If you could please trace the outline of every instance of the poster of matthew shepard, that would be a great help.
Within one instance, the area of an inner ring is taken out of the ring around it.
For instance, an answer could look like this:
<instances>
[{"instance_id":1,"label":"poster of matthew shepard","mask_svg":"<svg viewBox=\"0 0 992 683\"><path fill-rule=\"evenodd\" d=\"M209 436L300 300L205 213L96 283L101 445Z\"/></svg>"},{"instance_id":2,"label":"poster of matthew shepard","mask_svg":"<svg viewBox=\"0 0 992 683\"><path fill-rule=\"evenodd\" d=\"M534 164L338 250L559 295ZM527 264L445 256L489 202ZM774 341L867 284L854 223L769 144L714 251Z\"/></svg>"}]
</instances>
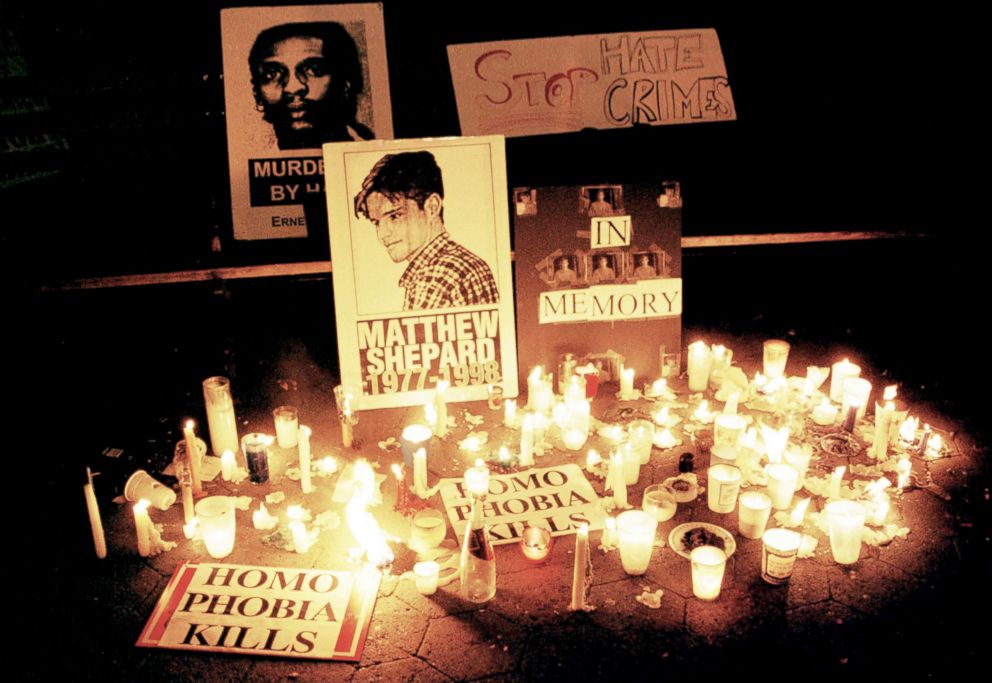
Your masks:
<instances>
[{"instance_id":1,"label":"poster of matthew shepard","mask_svg":"<svg viewBox=\"0 0 992 683\"><path fill-rule=\"evenodd\" d=\"M320 149L325 142L392 138L392 124L381 4L268 7L223 9L221 15L226 110L234 238L241 240L305 237L309 230L325 233L323 164Z\"/></svg>"},{"instance_id":2,"label":"poster of matthew shepard","mask_svg":"<svg viewBox=\"0 0 992 683\"><path fill-rule=\"evenodd\" d=\"M328 175L342 180L327 187L337 334L343 383L361 391L363 408L407 406L426 403L440 379L450 382L449 401L486 399L489 385L502 385L506 397L517 395L516 351L504 142L503 136L488 137L336 143L324 145L324 163Z\"/></svg>"}]
</instances>

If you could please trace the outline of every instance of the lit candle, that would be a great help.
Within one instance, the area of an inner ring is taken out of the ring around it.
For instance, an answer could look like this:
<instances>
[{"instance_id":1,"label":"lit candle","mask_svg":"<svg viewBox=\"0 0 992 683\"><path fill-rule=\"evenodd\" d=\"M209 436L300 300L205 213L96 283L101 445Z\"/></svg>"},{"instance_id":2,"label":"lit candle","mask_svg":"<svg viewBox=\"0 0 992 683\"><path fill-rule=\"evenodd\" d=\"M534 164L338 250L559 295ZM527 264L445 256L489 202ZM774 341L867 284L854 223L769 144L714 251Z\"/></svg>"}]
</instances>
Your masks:
<instances>
[{"instance_id":1,"label":"lit candle","mask_svg":"<svg viewBox=\"0 0 992 683\"><path fill-rule=\"evenodd\" d=\"M543 375L543 368L540 366L536 366L528 377L528 408L535 411L544 413L551 410L554 397L553 391L550 380Z\"/></svg>"},{"instance_id":2,"label":"lit candle","mask_svg":"<svg viewBox=\"0 0 992 683\"><path fill-rule=\"evenodd\" d=\"M506 446L501 446L498 452L497 459L498 463L504 467L508 467L511 461L511 456L509 450Z\"/></svg>"},{"instance_id":3,"label":"lit candle","mask_svg":"<svg viewBox=\"0 0 992 683\"><path fill-rule=\"evenodd\" d=\"M719 464L708 467L708 489L707 494L708 506L711 511L719 513L727 513L732 512L736 504L740 487L742 476L741 470L736 467L725 464Z\"/></svg>"},{"instance_id":4,"label":"lit candle","mask_svg":"<svg viewBox=\"0 0 992 683\"><path fill-rule=\"evenodd\" d=\"M861 369L858 365L851 363L846 359L832 365L831 372L830 395L831 400L835 402L840 402L843 397L843 390L845 381L850 378L856 378L860 376Z\"/></svg>"},{"instance_id":5,"label":"lit candle","mask_svg":"<svg viewBox=\"0 0 992 683\"><path fill-rule=\"evenodd\" d=\"M534 447L534 425L533 414L528 413L524 416L521 430L520 445L520 454L519 461L521 467L530 467L534 465L533 453Z\"/></svg>"},{"instance_id":6,"label":"lit candle","mask_svg":"<svg viewBox=\"0 0 992 683\"><path fill-rule=\"evenodd\" d=\"M586 399L586 389L584 376L576 375L572 375L569 379L566 388L564 396L566 403L581 401L584 402Z\"/></svg>"},{"instance_id":7,"label":"lit candle","mask_svg":"<svg viewBox=\"0 0 992 683\"><path fill-rule=\"evenodd\" d=\"M427 402L424 406L424 420L432 431L432 435L437 429L437 418L435 406L433 402Z\"/></svg>"},{"instance_id":8,"label":"lit candle","mask_svg":"<svg viewBox=\"0 0 992 683\"><path fill-rule=\"evenodd\" d=\"M889 509L890 505L888 496L884 491L891 486L891 482L884 477L866 486L865 493L870 497L870 501L865 507L869 523L875 526L880 526L884 525Z\"/></svg>"},{"instance_id":9,"label":"lit candle","mask_svg":"<svg viewBox=\"0 0 992 683\"><path fill-rule=\"evenodd\" d=\"M790 347L788 343L782 340L772 339L774 340L766 340L763 345L763 373L771 379L783 377L785 373Z\"/></svg>"},{"instance_id":10,"label":"lit candle","mask_svg":"<svg viewBox=\"0 0 992 683\"><path fill-rule=\"evenodd\" d=\"M422 561L414 564L413 571L415 578L415 585L419 593L426 595L431 595L435 593L438 587L440 566L438 562L434 561Z\"/></svg>"},{"instance_id":11,"label":"lit candle","mask_svg":"<svg viewBox=\"0 0 992 683\"><path fill-rule=\"evenodd\" d=\"M943 447L943 440L939 434L933 434L930 438L926 448L926 457L931 458L936 458L940 457Z\"/></svg>"},{"instance_id":12,"label":"lit candle","mask_svg":"<svg viewBox=\"0 0 992 683\"><path fill-rule=\"evenodd\" d=\"M679 442L668 428L665 428L661 433L661 434L654 437L654 444L663 450L668 450L675 447Z\"/></svg>"},{"instance_id":13,"label":"lit candle","mask_svg":"<svg viewBox=\"0 0 992 683\"><path fill-rule=\"evenodd\" d=\"M790 525L793 527L798 527L804 522L805 515L811 501L811 498L805 498L798 502L790 514Z\"/></svg>"},{"instance_id":14,"label":"lit candle","mask_svg":"<svg viewBox=\"0 0 992 683\"><path fill-rule=\"evenodd\" d=\"M425 449L421 448L416 451L413 458L414 466L414 491L419 498L424 499L428 497L427 470L427 454Z\"/></svg>"},{"instance_id":15,"label":"lit candle","mask_svg":"<svg viewBox=\"0 0 992 683\"><path fill-rule=\"evenodd\" d=\"M596 466L598 466L602 461L601 457L596 450L590 449L587 454L586 465L586 471L592 472Z\"/></svg>"},{"instance_id":16,"label":"lit candle","mask_svg":"<svg viewBox=\"0 0 992 683\"><path fill-rule=\"evenodd\" d=\"M589 560L588 543L588 537L589 529L588 524L582 523L577 531L573 570L573 582L570 605L570 611L585 610L585 601L587 589L587 581Z\"/></svg>"},{"instance_id":17,"label":"lit candle","mask_svg":"<svg viewBox=\"0 0 992 683\"><path fill-rule=\"evenodd\" d=\"M654 434L655 430L653 423L642 419L631 422L628 426L628 441L632 450L637 454L640 464L648 464L650 460Z\"/></svg>"},{"instance_id":18,"label":"lit candle","mask_svg":"<svg viewBox=\"0 0 992 683\"><path fill-rule=\"evenodd\" d=\"M710 387L714 390L718 390L722 384L725 372L731 365L733 355L733 351L728 349L723 345L715 345L712 347L713 357L713 364L711 369L709 381Z\"/></svg>"},{"instance_id":19,"label":"lit candle","mask_svg":"<svg viewBox=\"0 0 992 683\"><path fill-rule=\"evenodd\" d=\"M897 467L897 473L898 477L897 482L897 487L901 490L905 488L909 483L911 471L911 462L908 458L904 457L899 460Z\"/></svg>"},{"instance_id":20,"label":"lit candle","mask_svg":"<svg viewBox=\"0 0 992 683\"><path fill-rule=\"evenodd\" d=\"M761 424L761 434L765 444L767 457L770 463L781 463L787 445L790 432L789 427L784 427L780 429L769 428L767 425Z\"/></svg>"},{"instance_id":21,"label":"lit candle","mask_svg":"<svg viewBox=\"0 0 992 683\"><path fill-rule=\"evenodd\" d=\"M298 410L292 406L279 406L273 410L273 415L277 444L280 448L289 449L297 446L299 433Z\"/></svg>"},{"instance_id":22,"label":"lit candle","mask_svg":"<svg viewBox=\"0 0 992 683\"><path fill-rule=\"evenodd\" d=\"M785 463L797 471L797 478L795 486L796 492L803 488L809 464L812 454L812 448L808 446L790 446L785 453Z\"/></svg>"},{"instance_id":23,"label":"lit candle","mask_svg":"<svg viewBox=\"0 0 992 683\"><path fill-rule=\"evenodd\" d=\"M713 355L709 345L702 341L697 341L688 346L688 368L689 390L693 392L701 392L707 389L713 362Z\"/></svg>"},{"instance_id":24,"label":"lit candle","mask_svg":"<svg viewBox=\"0 0 992 683\"><path fill-rule=\"evenodd\" d=\"M198 501L196 505L196 515L204 544L211 557L218 559L225 557L233 551L236 535L236 520L232 498L225 496L209 496Z\"/></svg>"},{"instance_id":25,"label":"lit candle","mask_svg":"<svg viewBox=\"0 0 992 683\"><path fill-rule=\"evenodd\" d=\"M199 496L203 494L200 474L200 455L196 444L196 440L194 430L195 423L191 420L187 420L184 426L185 449L192 483L193 492L195 496Z\"/></svg>"},{"instance_id":26,"label":"lit candle","mask_svg":"<svg viewBox=\"0 0 992 683\"><path fill-rule=\"evenodd\" d=\"M238 433L230 382L228 378L217 376L207 378L202 384L212 451L215 455L228 450L235 451L239 448Z\"/></svg>"},{"instance_id":27,"label":"lit candle","mask_svg":"<svg viewBox=\"0 0 992 683\"><path fill-rule=\"evenodd\" d=\"M405 467L401 464L393 463L391 467L395 477L397 490L396 509L401 510L405 510L411 507L410 500L409 489L405 482Z\"/></svg>"},{"instance_id":28,"label":"lit candle","mask_svg":"<svg viewBox=\"0 0 992 683\"><path fill-rule=\"evenodd\" d=\"M916 440L916 433L919 426L919 419L915 417L907 417L902 423L899 429L899 437L900 445L906 448L912 447Z\"/></svg>"},{"instance_id":29,"label":"lit candle","mask_svg":"<svg viewBox=\"0 0 992 683\"><path fill-rule=\"evenodd\" d=\"M587 439L587 433L581 430L575 429L568 429L562 435L563 443L566 449L576 451L582 448Z\"/></svg>"},{"instance_id":30,"label":"lit candle","mask_svg":"<svg viewBox=\"0 0 992 683\"><path fill-rule=\"evenodd\" d=\"M439 380L436 385L435 394L434 398L437 424L436 434L440 437L446 436L447 431L447 392L450 385L448 381L444 380Z\"/></svg>"},{"instance_id":31,"label":"lit candle","mask_svg":"<svg viewBox=\"0 0 992 683\"><path fill-rule=\"evenodd\" d=\"M138 553L142 557L148 557L150 554L151 535L150 530L151 522L148 513L148 509L151 503L146 499L140 499L133 507L133 512Z\"/></svg>"},{"instance_id":32,"label":"lit candle","mask_svg":"<svg viewBox=\"0 0 992 683\"><path fill-rule=\"evenodd\" d=\"M353 447L354 442L353 413L351 405L350 398L345 398L344 405L341 415L340 423L341 429L342 446L347 449Z\"/></svg>"},{"instance_id":33,"label":"lit candle","mask_svg":"<svg viewBox=\"0 0 992 683\"><path fill-rule=\"evenodd\" d=\"M739 531L742 536L749 539L755 539L760 538L765 529L771 510L771 500L766 494L756 491L748 491L741 494L739 500Z\"/></svg>"},{"instance_id":34,"label":"lit candle","mask_svg":"<svg viewBox=\"0 0 992 683\"><path fill-rule=\"evenodd\" d=\"M621 399L632 399L634 396L633 384L634 380L634 368L624 368L621 370L620 383L620 393Z\"/></svg>"},{"instance_id":35,"label":"lit candle","mask_svg":"<svg viewBox=\"0 0 992 683\"><path fill-rule=\"evenodd\" d=\"M693 419L703 424L713 423L715 415L709 410L708 404L708 400L702 400L697 409L693 415Z\"/></svg>"},{"instance_id":36,"label":"lit candle","mask_svg":"<svg viewBox=\"0 0 992 683\"><path fill-rule=\"evenodd\" d=\"M304 515L301 506L293 505L287 509L287 516L292 520L289 525L293 540L295 552L302 554L308 552L311 546L311 542L303 520Z\"/></svg>"},{"instance_id":37,"label":"lit candle","mask_svg":"<svg viewBox=\"0 0 992 683\"><path fill-rule=\"evenodd\" d=\"M309 493L313 490L311 478L311 444L310 442L312 431L307 425L300 425L298 428L298 437L297 437L299 456L299 464L301 479L301 488L304 493Z\"/></svg>"},{"instance_id":38,"label":"lit candle","mask_svg":"<svg viewBox=\"0 0 992 683\"><path fill-rule=\"evenodd\" d=\"M413 454L420 449L427 449L432 433L430 428L421 424L412 424L404 427L401 433L400 444L403 455L405 467L413 468Z\"/></svg>"},{"instance_id":39,"label":"lit candle","mask_svg":"<svg viewBox=\"0 0 992 683\"><path fill-rule=\"evenodd\" d=\"M768 493L772 500L773 506L776 510L784 510L790 507L795 490L798 474L789 464L769 464L766 469L768 477Z\"/></svg>"},{"instance_id":40,"label":"lit candle","mask_svg":"<svg viewBox=\"0 0 992 683\"><path fill-rule=\"evenodd\" d=\"M837 466L832 473L828 493L828 498L840 498L843 478L846 471L846 466Z\"/></svg>"},{"instance_id":41,"label":"lit candle","mask_svg":"<svg viewBox=\"0 0 992 683\"><path fill-rule=\"evenodd\" d=\"M96 556L100 559L104 559L107 555L107 551L103 526L98 504L95 494L91 469L86 467L87 482L84 486L84 492L94 545Z\"/></svg>"},{"instance_id":42,"label":"lit candle","mask_svg":"<svg viewBox=\"0 0 992 683\"><path fill-rule=\"evenodd\" d=\"M827 516L832 555L834 560L839 564L852 564L858 561L860 555L863 529L865 518L865 509L861 504L851 501L839 500L828 503L823 510Z\"/></svg>"},{"instance_id":43,"label":"lit candle","mask_svg":"<svg viewBox=\"0 0 992 683\"><path fill-rule=\"evenodd\" d=\"M510 428L515 427L517 416L517 405L516 401L512 399L509 399L504 402L504 425Z\"/></svg>"},{"instance_id":44,"label":"lit candle","mask_svg":"<svg viewBox=\"0 0 992 683\"><path fill-rule=\"evenodd\" d=\"M258 510L252 512L252 521L255 529L264 530L269 530L275 528L278 524L278 518L270 514L263 501L259 506Z\"/></svg>"},{"instance_id":45,"label":"lit candle","mask_svg":"<svg viewBox=\"0 0 992 683\"><path fill-rule=\"evenodd\" d=\"M627 510L618 515L616 523L621 564L625 572L630 575L643 575L649 566L657 524L656 520L649 514L641 510Z\"/></svg>"},{"instance_id":46,"label":"lit candle","mask_svg":"<svg viewBox=\"0 0 992 683\"><path fill-rule=\"evenodd\" d=\"M657 425L664 428L671 426L669 423L671 419L670 414L669 406L664 406L658 411L651 416Z\"/></svg>"},{"instance_id":47,"label":"lit candle","mask_svg":"<svg viewBox=\"0 0 992 683\"><path fill-rule=\"evenodd\" d=\"M610 466L608 476L610 487L613 492L614 505L619 509L623 509L628 506L627 499L627 489L625 481L623 455L615 449L610 456Z\"/></svg>"},{"instance_id":48,"label":"lit candle","mask_svg":"<svg viewBox=\"0 0 992 683\"><path fill-rule=\"evenodd\" d=\"M337 471L337 464L335 459L331 456L326 456L317 462L317 471L323 476L329 476Z\"/></svg>"},{"instance_id":49,"label":"lit candle","mask_svg":"<svg viewBox=\"0 0 992 683\"><path fill-rule=\"evenodd\" d=\"M622 444L619 449L623 462L623 475L626 486L633 486L637 484L639 479L640 465L640 456L632 447L629 441Z\"/></svg>"},{"instance_id":50,"label":"lit candle","mask_svg":"<svg viewBox=\"0 0 992 683\"><path fill-rule=\"evenodd\" d=\"M664 396L667 392L667 379L657 379L652 383L651 388L651 397L660 397Z\"/></svg>"},{"instance_id":51,"label":"lit candle","mask_svg":"<svg viewBox=\"0 0 992 683\"><path fill-rule=\"evenodd\" d=\"M779 585L787 582L793 573L802 537L799 533L787 529L778 528L766 530L762 537L762 552L761 575L765 582L775 585Z\"/></svg>"},{"instance_id":52,"label":"lit candle","mask_svg":"<svg viewBox=\"0 0 992 683\"><path fill-rule=\"evenodd\" d=\"M601 545L606 548L615 548L618 542L617 533L616 518L612 516L607 516L605 519L603 533L601 537Z\"/></svg>"},{"instance_id":53,"label":"lit candle","mask_svg":"<svg viewBox=\"0 0 992 683\"><path fill-rule=\"evenodd\" d=\"M498 410L503 402L503 390L501 386L495 386L492 384L488 384L487 387L488 407L492 410Z\"/></svg>"},{"instance_id":54,"label":"lit candle","mask_svg":"<svg viewBox=\"0 0 992 683\"><path fill-rule=\"evenodd\" d=\"M738 411L738 406L740 398L740 392L734 392L729 397L725 403L723 414L728 415L736 415Z\"/></svg>"},{"instance_id":55,"label":"lit candle","mask_svg":"<svg viewBox=\"0 0 992 683\"><path fill-rule=\"evenodd\" d=\"M476 459L475 466L466 470L464 474L464 481L470 497L483 498L488 494L489 490L490 470L481 459Z\"/></svg>"},{"instance_id":56,"label":"lit candle","mask_svg":"<svg viewBox=\"0 0 992 683\"><path fill-rule=\"evenodd\" d=\"M551 550L551 533L546 529L529 525L524 528L521 536L520 547L523 554L528 560L535 563L539 563L546 560Z\"/></svg>"},{"instance_id":57,"label":"lit candle","mask_svg":"<svg viewBox=\"0 0 992 683\"><path fill-rule=\"evenodd\" d=\"M872 385L869 381L859 377L860 378L851 378L845 381L843 392L843 409L846 413L849 407L855 403L858 407L857 420L864 419L872 389Z\"/></svg>"},{"instance_id":58,"label":"lit candle","mask_svg":"<svg viewBox=\"0 0 992 683\"><path fill-rule=\"evenodd\" d=\"M885 460L888 452L890 425L895 408L894 403L890 400L883 405L876 402L875 413L876 418L872 452L876 460Z\"/></svg>"},{"instance_id":59,"label":"lit candle","mask_svg":"<svg viewBox=\"0 0 992 683\"><path fill-rule=\"evenodd\" d=\"M694 548L690 554L693 595L702 601L715 601L719 596L725 571L726 557L725 552L717 547L705 545Z\"/></svg>"},{"instance_id":60,"label":"lit candle","mask_svg":"<svg viewBox=\"0 0 992 683\"><path fill-rule=\"evenodd\" d=\"M231 481L234 479L236 470L236 460L234 452L229 450L223 452L221 459L221 474L223 481Z\"/></svg>"},{"instance_id":61,"label":"lit candle","mask_svg":"<svg viewBox=\"0 0 992 683\"><path fill-rule=\"evenodd\" d=\"M812 417L815 424L822 426L828 426L833 425L836 421L838 410L830 401L827 397L823 397L822 401L812 412Z\"/></svg>"},{"instance_id":62,"label":"lit candle","mask_svg":"<svg viewBox=\"0 0 992 683\"><path fill-rule=\"evenodd\" d=\"M736 448L740 438L746 428L747 424L745 418L736 414L721 414L716 416L714 424L714 446L722 446L730 448Z\"/></svg>"},{"instance_id":63,"label":"lit candle","mask_svg":"<svg viewBox=\"0 0 992 683\"><path fill-rule=\"evenodd\" d=\"M918 452L921 455L926 456L929 441L932 435L932 429L928 423L925 423L923 427L919 443Z\"/></svg>"}]
</instances>

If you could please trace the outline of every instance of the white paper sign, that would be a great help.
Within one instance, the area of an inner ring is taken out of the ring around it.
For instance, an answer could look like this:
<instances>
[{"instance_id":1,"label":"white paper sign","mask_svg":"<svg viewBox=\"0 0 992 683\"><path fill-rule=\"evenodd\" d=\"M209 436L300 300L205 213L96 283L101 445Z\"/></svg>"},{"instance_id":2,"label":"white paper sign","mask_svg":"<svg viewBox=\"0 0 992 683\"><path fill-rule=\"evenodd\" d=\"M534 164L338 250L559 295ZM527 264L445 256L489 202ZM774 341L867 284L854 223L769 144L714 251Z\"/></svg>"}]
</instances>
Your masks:
<instances>
[{"instance_id":1,"label":"white paper sign","mask_svg":"<svg viewBox=\"0 0 992 683\"><path fill-rule=\"evenodd\" d=\"M581 289L554 290L539 293L539 324L592 321L616 321L680 316L682 312L682 278L666 278L662 279L644 280L622 285L596 285Z\"/></svg>"}]
</instances>

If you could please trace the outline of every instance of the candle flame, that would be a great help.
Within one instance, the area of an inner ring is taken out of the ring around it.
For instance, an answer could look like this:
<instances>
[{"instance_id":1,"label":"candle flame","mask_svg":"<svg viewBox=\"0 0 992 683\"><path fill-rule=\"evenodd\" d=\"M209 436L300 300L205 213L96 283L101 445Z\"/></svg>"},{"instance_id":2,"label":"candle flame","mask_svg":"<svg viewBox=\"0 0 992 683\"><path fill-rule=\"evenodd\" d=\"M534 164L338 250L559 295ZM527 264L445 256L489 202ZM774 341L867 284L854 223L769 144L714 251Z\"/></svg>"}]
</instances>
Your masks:
<instances>
[{"instance_id":1,"label":"candle flame","mask_svg":"<svg viewBox=\"0 0 992 683\"><path fill-rule=\"evenodd\" d=\"M510 454L508 449L506 446L502 446L499 451L498 458L499 462L504 463L508 463L510 460Z\"/></svg>"},{"instance_id":2,"label":"candle flame","mask_svg":"<svg viewBox=\"0 0 992 683\"><path fill-rule=\"evenodd\" d=\"M335 459L331 456L326 456L317 462L317 466L320 471L328 474L333 473L337 470L337 465Z\"/></svg>"},{"instance_id":3,"label":"candle flame","mask_svg":"<svg viewBox=\"0 0 992 683\"><path fill-rule=\"evenodd\" d=\"M151 504L149 500L143 498L134 504L134 510L146 513Z\"/></svg>"},{"instance_id":4,"label":"candle flame","mask_svg":"<svg viewBox=\"0 0 992 683\"><path fill-rule=\"evenodd\" d=\"M936 456L940 454L943 448L943 440L939 434L934 434L930 439L927 446L927 455Z\"/></svg>"},{"instance_id":5,"label":"candle flame","mask_svg":"<svg viewBox=\"0 0 992 683\"><path fill-rule=\"evenodd\" d=\"M529 376L529 380L533 381L537 381L541 379L543 370L542 366L535 366L532 370Z\"/></svg>"},{"instance_id":6,"label":"candle flame","mask_svg":"<svg viewBox=\"0 0 992 683\"><path fill-rule=\"evenodd\" d=\"M897 464L897 472L898 476L897 485L898 489L903 489L908 485L911 472L911 461L907 458L903 457Z\"/></svg>"},{"instance_id":7,"label":"candle flame","mask_svg":"<svg viewBox=\"0 0 992 683\"><path fill-rule=\"evenodd\" d=\"M665 406L651 416L658 425L662 426L667 427L670 420L670 413L669 408Z\"/></svg>"},{"instance_id":8,"label":"candle flame","mask_svg":"<svg viewBox=\"0 0 992 683\"><path fill-rule=\"evenodd\" d=\"M803 523L806 512L812 498L805 498L798 502L792 512L790 521L793 526L798 526Z\"/></svg>"},{"instance_id":9,"label":"candle flame","mask_svg":"<svg viewBox=\"0 0 992 683\"><path fill-rule=\"evenodd\" d=\"M397 480L402 481L404 477L404 470L399 464L395 463L390 466Z\"/></svg>"},{"instance_id":10,"label":"candle flame","mask_svg":"<svg viewBox=\"0 0 992 683\"><path fill-rule=\"evenodd\" d=\"M459 447L464 450L467 450L471 452L478 452L481 448L482 445L478 437L474 436L470 436L459 442Z\"/></svg>"},{"instance_id":11,"label":"candle flame","mask_svg":"<svg viewBox=\"0 0 992 683\"><path fill-rule=\"evenodd\" d=\"M766 446L767 455L770 463L778 463L782 462L782 457L788 443L790 432L789 427L784 427L780 429L773 429L762 423L761 428L762 436Z\"/></svg>"},{"instance_id":12,"label":"candle flame","mask_svg":"<svg viewBox=\"0 0 992 683\"><path fill-rule=\"evenodd\" d=\"M191 419L188 419L185 423L185 429L189 430L193 430L195 426L195 422Z\"/></svg>"},{"instance_id":13,"label":"candle flame","mask_svg":"<svg viewBox=\"0 0 992 683\"><path fill-rule=\"evenodd\" d=\"M667 449L672 448L677 445L677 441L671 431L666 427L658 438L656 442L659 447L663 449Z\"/></svg>"},{"instance_id":14,"label":"candle flame","mask_svg":"<svg viewBox=\"0 0 992 683\"><path fill-rule=\"evenodd\" d=\"M587 454L587 467L591 468L601 463L602 459L596 450L590 449Z\"/></svg>"},{"instance_id":15,"label":"candle flame","mask_svg":"<svg viewBox=\"0 0 992 683\"><path fill-rule=\"evenodd\" d=\"M712 348L715 358L719 359L723 358L727 351L726 346L722 345L714 345Z\"/></svg>"},{"instance_id":16,"label":"candle flame","mask_svg":"<svg viewBox=\"0 0 992 683\"><path fill-rule=\"evenodd\" d=\"M312 435L312 430L309 426L305 425L300 425L299 428L300 433L304 436L305 439L309 439Z\"/></svg>"},{"instance_id":17,"label":"candle flame","mask_svg":"<svg viewBox=\"0 0 992 683\"><path fill-rule=\"evenodd\" d=\"M664 393L667 389L667 379L657 379L652 384L652 394L656 395L660 395Z\"/></svg>"},{"instance_id":18,"label":"candle flame","mask_svg":"<svg viewBox=\"0 0 992 683\"><path fill-rule=\"evenodd\" d=\"M477 458L475 462L475 467L481 468L485 468L485 466L484 462L481 458Z\"/></svg>"},{"instance_id":19,"label":"candle flame","mask_svg":"<svg viewBox=\"0 0 992 683\"><path fill-rule=\"evenodd\" d=\"M892 401L896 398L898 389L898 385L890 385L885 388L883 394L883 401Z\"/></svg>"},{"instance_id":20,"label":"candle flame","mask_svg":"<svg viewBox=\"0 0 992 683\"><path fill-rule=\"evenodd\" d=\"M374 483L374 472L366 460L359 460L354 467L354 492L346 507L346 517L348 526L359 546L358 558L364 555L369 563L380 569L387 569L392 563L394 556L387 543L387 538L372 515L367 511L367 507L372 501L372 491L366 486L368 474L372 475Z\"/></svg>"},{"instance_id":21,"label":"candle flame","mask_svg":"<svg viewBox=\"0 0 992 683\"><path fill-rule=\"evenodd\" d=\"M899 437L901 441L907 444L911 444L915 442L916 438L916 434L919 424L919 419L915 417L909 417L901 424L899 432Z\"/></svg>"},{"instance_id":22,"label":"candle flame","mask_svg":"<svg viewBox=\"0 0 992 683\"><path fill-rule=\"evenodd\" d=\"M299 505L292 505L287 508L286 513L287 517L294 521L301 521L304 519L305 515L303 508Z\"/></svg>"}]
</instances>

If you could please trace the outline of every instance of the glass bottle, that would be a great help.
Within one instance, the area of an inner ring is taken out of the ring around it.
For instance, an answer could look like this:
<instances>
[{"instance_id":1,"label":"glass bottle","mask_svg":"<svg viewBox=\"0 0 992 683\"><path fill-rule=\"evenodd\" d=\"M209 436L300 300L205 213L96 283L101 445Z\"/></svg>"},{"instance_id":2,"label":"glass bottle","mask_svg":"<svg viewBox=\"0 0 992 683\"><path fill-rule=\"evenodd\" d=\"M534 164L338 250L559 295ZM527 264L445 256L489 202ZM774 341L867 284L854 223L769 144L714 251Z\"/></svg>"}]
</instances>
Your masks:
<instances>
[{"instance_id":1,"label":"glass bottle","mask_svg":"<svg viewBox=\"0 0 992 683\"><path fill-rule=\"evenodd\" d=\"M467 524L460 559L460 575L462 595L471 602L482 603L492 600L496 591L496 561L491 540L483 519L483 501L474 497L471 516Z\"/></svg>"}]
</instances>

